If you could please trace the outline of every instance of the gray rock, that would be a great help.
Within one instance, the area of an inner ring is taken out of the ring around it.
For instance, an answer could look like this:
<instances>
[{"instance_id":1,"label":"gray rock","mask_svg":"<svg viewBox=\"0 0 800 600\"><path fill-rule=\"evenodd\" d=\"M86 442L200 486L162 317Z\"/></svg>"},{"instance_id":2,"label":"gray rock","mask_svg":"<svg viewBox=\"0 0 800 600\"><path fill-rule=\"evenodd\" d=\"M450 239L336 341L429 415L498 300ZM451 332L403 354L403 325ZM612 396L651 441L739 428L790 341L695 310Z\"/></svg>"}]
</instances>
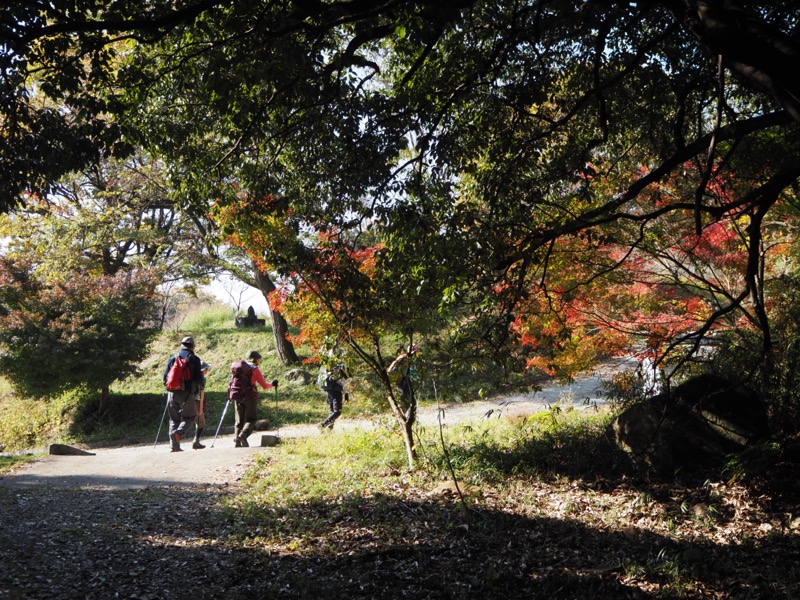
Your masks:
<instances>
[{"instance_id":1,"label":"gray rock","mask_svg":"<svg viewBox=\"0 0 800 600\"><path fill-rule=\"evenodd\" d=\"M54 455L89 456L93 456L96 454L75 447L63 444L56 444L50 444L47 454Z\"/></svg>"},{"instance_id":2,"label":"gray rock","mask_svg":"<svg viewBox=\"0 0 800 600\"><path fill-rule=\"evenodd\" d=\"M293 369L286 374L285 378L288 382L293 383L300 385L307 385L311 382L313 378L311 374L307 371L303 369Z\"/></svg>"},{"instance_id":3,"label":"gray rock","mask_svg":"<svg viewBox=\"0 0 800 600\"><path fill-rule=\"evenodd\" d=\"M730 453L741 451L753 442L767 438L769 434L766 407L753 391L715 375L702 375L688 381L669 392L664 392L626 410L611 423L607 432L617 446L629 454L637 464L663 474L668 474L678 468L720 465Z\"/></svg>"},{"instance_id":4,"label":"gray rock","mask_svg":"<svg viewBox=\"0 0 800 600\"><path fill-rule=\"evenodd\" d=\"M267 419L259 419L254 424L254 431L265 431L270 429L270 421Z\"/></svg>"}]
</instances>

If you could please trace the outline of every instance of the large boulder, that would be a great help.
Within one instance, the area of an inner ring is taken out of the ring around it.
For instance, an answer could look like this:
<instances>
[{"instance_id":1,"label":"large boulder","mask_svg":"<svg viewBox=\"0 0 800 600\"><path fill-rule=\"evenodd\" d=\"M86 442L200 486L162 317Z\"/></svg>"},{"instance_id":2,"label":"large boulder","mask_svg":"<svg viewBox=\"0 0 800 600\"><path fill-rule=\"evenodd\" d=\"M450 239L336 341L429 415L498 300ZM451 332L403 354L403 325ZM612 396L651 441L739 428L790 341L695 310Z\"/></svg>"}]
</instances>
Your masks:
<instances>
[{"instance_id":1,"label":"large boulder","mask_svg":"<svg viewBox=\"0 0 800 600\"><path fill-rule=\"evenodd\" d=\"M303 369L293 369L284 375L286 381L299 385L308 385L312 381L313 377L309 372Z\"/></svg>"},{"instance_id":2,"label":"large boulder","mask_svg":"<svg viewBox=\"0 0 800 600\"><path fill-rule=\"evenodd\" d=\"M637 464L662 474L669 474L678 469L721 465L729 454L740 451L754 442L769 436L766 406L752 390L715 375L707 374L691 379L671 391L659 394L624 411L609 426L608 434L618 446L629 454Z\"/></svg>"}]
</instances>

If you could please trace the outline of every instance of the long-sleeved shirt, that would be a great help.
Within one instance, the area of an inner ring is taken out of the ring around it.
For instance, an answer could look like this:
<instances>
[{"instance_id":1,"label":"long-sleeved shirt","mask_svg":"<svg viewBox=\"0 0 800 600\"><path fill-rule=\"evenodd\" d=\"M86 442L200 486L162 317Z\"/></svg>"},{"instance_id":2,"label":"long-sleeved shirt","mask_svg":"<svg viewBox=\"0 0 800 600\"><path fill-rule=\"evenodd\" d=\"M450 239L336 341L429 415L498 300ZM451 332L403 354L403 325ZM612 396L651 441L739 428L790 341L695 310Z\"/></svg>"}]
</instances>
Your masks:
<instances>
[{"instance_id":1,"label":"long-sleeved shirt","mask_svg":"<svg viewBox=\"0 0 800 600\"><path fill-rule=\"evenodd\" d=\"M255 389L256 384L260 385L264 389L269 389L274 386L270 383L266 382L257 365L250 363L252 368L251 377L251 383Z\"/></svg>"}]
</instances>

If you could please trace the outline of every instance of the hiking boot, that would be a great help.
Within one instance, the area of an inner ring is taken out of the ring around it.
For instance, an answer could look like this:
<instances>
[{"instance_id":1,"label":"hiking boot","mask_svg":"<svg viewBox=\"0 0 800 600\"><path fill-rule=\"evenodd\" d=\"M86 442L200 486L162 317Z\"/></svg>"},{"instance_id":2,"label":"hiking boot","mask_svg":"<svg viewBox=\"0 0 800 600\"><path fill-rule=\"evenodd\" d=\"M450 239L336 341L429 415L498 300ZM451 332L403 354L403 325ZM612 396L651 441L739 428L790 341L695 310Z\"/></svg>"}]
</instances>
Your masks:
<instances>
[{"instance_id":1,"label":"hiking boot","mask_svg":"<svg viewBox=\"0 0 800 600\"><path fill-rule=\"evenodd\" d=\"M237 441L237 447L249 447L249 445L246 438L242 437L238 437L236 441Z\"/></svg>"},{"instance_id":2,"label":"hiking boot","mask_svg":"<svg viewBox=\"0 0 800 600\"><path fill-rule=\"evenodd\" d=\"M205 445L201 444L200 441L204 428L200 427L196 430L192 448L195 449L204 449Z\"/></svg>"},{"instance_id":3,"label":"hiking boot","mask_svg":"<svg viewBox=\"0 0 800 600\"><path fill-rule=\"evenodd\" d=\"M175 432L170 434L171 446L171 451L176 452L181 451L180 444L181 439L181 435L179 432Z\"/></svg>"},{"instance_id":4,"label":"hiking boot","mask_svg":"<svg viewBox=\"0 0 800 600\"><path fill-rule=\"evenodd\" d=\"M235 447L238 448L242 447L242 445L240 440L237 436L237 438L235 438Z\"/></svg>"}]
</instances>

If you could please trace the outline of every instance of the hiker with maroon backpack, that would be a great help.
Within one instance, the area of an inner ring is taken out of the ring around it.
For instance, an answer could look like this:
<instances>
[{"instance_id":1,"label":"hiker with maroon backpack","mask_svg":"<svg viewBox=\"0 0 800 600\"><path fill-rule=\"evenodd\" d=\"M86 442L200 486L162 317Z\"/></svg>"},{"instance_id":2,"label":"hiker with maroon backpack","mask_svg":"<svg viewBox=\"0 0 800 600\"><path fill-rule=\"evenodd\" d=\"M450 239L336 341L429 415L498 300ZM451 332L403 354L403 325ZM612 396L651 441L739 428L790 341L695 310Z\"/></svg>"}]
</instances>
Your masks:
<instances>
[{"instance_id":1,"label":"hiker with maroon backpack","mask_svg":"<svg viewBox=\"0 0 800 600\"><path fill-rule=\"evenodd\" d=\"M170 357L166 366L163 377L165 387L169 393L168 410L170 419L169 432L172 452L181 452L180 441L194 422L197 412L197 403L194 396L203 384L203 376L201 368L201 362L194 352L195 343L192 337L186 337L181 340L181 347L178 353Z\"/></svg>"},{"instance_id":2,"label":"hiker with maroon backpack","mask_svg":"<svg viewBox=\"0 0 800 600\"><path fill-rule=\"evenodd\" d=\"M248 447L247 437L252 433L257 419L257 405L258 395L257 384L264 389L278 388L278 381L274 380L270 383L266 382L258 367L262 356L256 351L250 351L246 360L235 361L231 366L231 379L229 383L229 400L234 401L236 414L235 427L235 447Z\"/></svg>"}]
</instances>

